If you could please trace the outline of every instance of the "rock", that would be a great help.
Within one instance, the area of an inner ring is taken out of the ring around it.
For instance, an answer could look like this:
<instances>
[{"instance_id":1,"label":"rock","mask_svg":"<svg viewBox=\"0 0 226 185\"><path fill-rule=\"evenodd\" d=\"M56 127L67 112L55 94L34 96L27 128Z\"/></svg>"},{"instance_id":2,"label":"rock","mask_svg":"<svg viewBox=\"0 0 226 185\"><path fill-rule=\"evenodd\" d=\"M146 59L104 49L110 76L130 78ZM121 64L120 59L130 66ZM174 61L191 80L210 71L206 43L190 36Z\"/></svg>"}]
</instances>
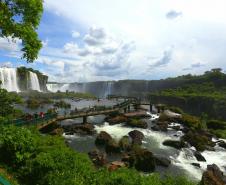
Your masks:
<instances>
[{"instance_id":1,"label":"rock","mask_svg":"<svg viewBox=\"0 0 226 185\"><path fill-rule=\"evenodd\" d=\"M121 151L120 147L118 143L112 139L109 141L108 142L105 146L105 149L106 153L110 154L113 153L120 153Z\"/></svg>"},{"instance_id":2,"label":"rock","mask_svg":"<svg viewBox=\"0 0 226 185\"><path fill-rule=\"evenodd\" d=\"M106 121L109 122L110 125L118 124L127 122L128 120L128 118L126 116L122 115L116 115L118 116L107 118L106 117Z\"/></svg>"},{"instance_id":3,"label":"rock","mask_svg":"<svg viewBox=\"0 0 226 185\"><path fill-rule=\"evenodd\" d=\"M84 124L80 124L72 125L64 126L62 127L66 133L73 133L72 136L75 133L83 135L93 135L95 133L94 126L91 124L88 123Z\"/></svg>"},{"instance_id":4,"label":"rock","mask_svg":"<svg viewBox=\"0 0 226 185\"><path fill-rule=\"evenodd\" d=\"M194 155L198 161L204 161L205 163L206 160L202 155L200 152L196 151L194 151Z\"/></svg>"},{"instance_id":5,"label":"rock","mask_svg":"<svg viewBox=\"0 0 226 185\"><path fill-rule=\"evenodd\" d=\"M219 146L225 149L226 149L226 142L222 141L221 140L218 144Z\"/></svg>"},{"instance_id":6,"label":"rock","mask_svg":"<svg viewBox=\"0 0 226 185\"><path fill-rule=\"evenodd\" d=\"M95 141L95 144L98 145L106 145L110 140L111 142L112 138L107 132L103 131L101 131L98 135Z\"/></svg>"},{"instance_id":7,"label":"rock","mask_svg":"<svg viewBox=\"0 0 226 185\"><path fill-rule=\"evenodd\" d=\"M165 157L159 156L155 156L155 161L157 165L165 167L168 167L171 163L170 159Z\"/></svg>"},{"instance_id":8,"label":"rock","mask_svg":"<svg viewBox=\"0 0 226 185\"><path fill-rule=\"evenodd\" d=\"M138 119L130 119L127 123L128 126L133 127L142 128L146 129L148 126L148 125L145 121Z\"/></svg>"},{"instance_id":9,"label":"rock","mask_svg":"<svg viewBox=\"0 0 226 185\"><path fill-rule=\"evenodd\" d=\"M135 160L134 165L137 170L145 172L153 172L155 169L155 159L152 153L153 152L151 152L146 149L140 149L140 150L135 152L134 157Z\"/></svg>"},{"instance_id":10,"label":"rock","mask_svg":"<svg viewBox=\"0 0 226 185\"><path fill-rule=\"evenodd\" d=\"M180 148L186 147L186 145L183 141L171 140L165 140L163 143L163 145L173 147L177 149L182 149Z\"/></svg>"},{"instance_id":11,"label":"rock","mask_svg":"<svg viewBox=\"0 0 226 185\"><path fill-rule=\"evenodd\" d=\"M198 163L192 163L190 164L196 167L201 168L200 164Z\"/></svg>"},{"instance_id":12,"label":"rock","mask_svg":"<svg viewBox=\"0 0 226 185\"><path fill-rule=\"evenodd\" d=\"M116 161L112 162L108 167L109 172L110 171L114 171L118 169L118 168L125 167L126 166L124 162L120 161Z\"/></svg>"},{"instance_id":13,"label":"rock","mask_svg":"<svg viewBox=\"0 0 226 185\"><path fill-rule=\"evenodd\" d=\"M94 164L95 166L100 167L101 167L107 164L106 155L98 150L96 149L92 151L88 153L88 154L90 158Z\"/></svg>"},{"instance_id":14,"label":"rock","mask_svg":"<svg viewBox=\"0 0 226 185\"><path fill-rule=\"evenodd\" d=\"M132 139L132 144L136 144L141 145L142 143L143 137L144 139L144 134L141 132L137 130L134 130L128 133L129 135Z\"/></svg>"},{"instance_id":15,"label":"rock","mask_svg":"<svg viewBox=\"0 0 226 185\"><path fill-rule=\"evenodd\" d=\"M215 145L215 144L212 140L212 136L206 131L201 130L193 131L190 130L190 131L185 134L182 138L182 140L187 141L190 145L195 147L197 151L199 151L201 152L207 149L211 149L208 147L214 147Z\"/></svg>"},{"instance_id":16,"label":"rock","mask_svg":"<svg viewBox=\"0 0 226 185\"><path fill-rule=\"evenodd\" d=\"M157 124L158 127L160 131L162 131L167 132L168 124L169 123L165 121L163 122L158 121Z\"/></svg>"},{"instance_id":17,"label":"rock","mask_svg":"<svg viewBox=\"0 0 226 185\"><path fill-rule=\"evenodd\" d=\"M226 183L226 176L224 176L222 171L219 169L217 165L213 164L207 166L207 170L203 173L202 179L200 183L200 185L225 185Z\"/></svg>"},{"instance_id":18,"label":"rock","mask_svg":"<svg viewBox=\"0 0 226 185\"><path fill-rule=\"evenodd\" d=\"M124 136L120 139L119 143L119 147L120 145L121 150L126 151L130 151L128 150L132 147L131 146L130 140L128 136Z\"/></svg>"},{"instance_id":19,"label":"rock","mask_svg":"<svg viewBox=\"0 0 226 185\"><path fill-rule=\"evenodd\" d=\"M160 114L159 121L175 122L177 122L181 120L182 116L181 114L178 114L168 110L165 110L164 112Z\"/></svg>"}]
</instances>

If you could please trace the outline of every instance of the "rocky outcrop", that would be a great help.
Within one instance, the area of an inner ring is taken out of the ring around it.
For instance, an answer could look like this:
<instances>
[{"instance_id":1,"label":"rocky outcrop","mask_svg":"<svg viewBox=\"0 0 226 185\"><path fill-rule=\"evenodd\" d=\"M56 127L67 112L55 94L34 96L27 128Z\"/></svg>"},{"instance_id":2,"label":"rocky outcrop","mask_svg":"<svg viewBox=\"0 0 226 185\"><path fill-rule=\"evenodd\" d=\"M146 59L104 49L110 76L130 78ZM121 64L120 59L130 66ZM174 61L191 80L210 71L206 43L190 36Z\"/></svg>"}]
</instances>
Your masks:
<instances>
[{"instance_id":1,"label":"rocky outcrop","mask_svg":"<svg viewBox=\"0 0 226 185\"><path fill-rule=\"evenodd\" d=\"M145 120L135 119L131 119L127 122L127 126L139 128L144 128L145 130L148 126L147 122L143 121Z\"/></svg>"},{"instance_id":2,"label":"rocky outcrop","mask_svg":"<svg viewBox=\"0 0 226 185\"><path fill-rule=\"evenodd\" d=\"M225 185L226 183L226 176L224 176L222 171L219 169L217 165L213 164L207 166L207 170L203 173L202 179L200 185Z\"/></svg>"},{"instance_id":3,"label":"rocky outcrop","mask_svg":"<svg viewBox=\"0 0 226 185\"><path fill-rule=\"evenodd\" d=\"M163 122L159 121L156 123L157 124L151 127L152 129L152 130L156 131L160 131L167 132L168 128L168 122L164 121Z\"/></svg>"},{"instance_id":4,"label":"rocky outcrop","mask_svg":"<svg viewBox=\"0 0 226 185\"><path fill-rule=\"evenodd\" d=\"M226 142L222 141L221 140L218 144L219 146L225 149L226 149Z\"/></svg>"},{"instance_id":5,"label":"rocky outcrop","mask_svg":"<svg viewBox=\"0 0 226 185\"><path fill-rule=\"evenodd\" d=\"M98 150L96 149L94 150L89 152L88 154L90 158L96 167L101 167L107 164L107 162L106 155Z\"/></svg>"},{"instance_id":6,"label":"rocky outcrop","mask_svg":"<svg viewBox=\"0 0 226 185\"><path fill-rule=\"evenodd\" d=\"M170 159L165 157L155 155L154 157L155 157L156 166L157 165L165 167L169 167L169 166L171 163Z\"/></svg>"},{"instance_id":7,"label":"rocky outcrop","mask_svg":"<svg viewBox=\"0 0 226 185\"><path fill-rule=\"evenodd\" d=\"M122 151L129 151L131 147L131 144L129 136L124 136L120 139L119 144L119 145Z\"/></svg>"},{"instance_id":8,"label":"rocky outcrop","mask_svg":"<svg viewBox=\"0 0 226 185\"><path fill-rule=\"evenodd\" d=\"M205 150L213 150L213 148L216 144L212 141L212 135L208 133L209 132L203 130L195 131L190 130L182 137L182 141L183 140L187 142L191 145L195 147L197 151L199 151L201 152Z\"/></svg>"},{"instance_id":9,"label":"rocky outcrop","mask_svg":"<svg viewBox=\"0 0 226 185\"><path fill-rule=\"evenodd\" d=\"M75 134L73 133L84 135L93 135L95 133L94 126L91 124L88 123L84 124L78 124L66 126L61 127L64 129L64 130L66 134Z\"/></svg>"},{"instance_id":10,"label":"rocky outcrop","mask_svg":"<svg viewBox=\"0 0 226 185\"><path fill-rule=\"evenodd\" d=\"M198 161L204 161L205 163L206 160L200 152L196 151L195 150L194 155Z\"/></svg>"},{"instance_id":11,"label":"rocky outcrop","mask_svg":"<svg viewBox=\"0 0 226 185\"><path fill-rule=\"evenodd\" d=\"M101 131L98 135L95 141L95 144L98 145L106 145L110 140L111 142L112 138L107 132L103 131Z\"/></svg>"},{"instance_id":12,"label":"rocky outcrop","mask_svg":"<svg viewBox=\"0 0 226 185\"><path fill-rule=\"evenodd\" d=\"M120 153L121 151L121 149L119 145L115 140L112 139L110 140L106 143L105 148L106 153L110 154L115 153Z\"/></svg>"},{"instance_id":13,"label":"rocky outcrop","mask_svg":"<svg viewBox=\"0 0 226 185\"><path fill-rule=\"evenodd\" d=\"M165 140L163 143L163 145L173 147L177 149L180 149L186 147L186 146L185 142L181 141L173 140Z\"/></svg>"},{"instance_id":14,"label":"rocky outcrop","mask_svg":"<svg viewBox=\"0 0 226 185\"><path fill-rule=\"evenodd\" d=\"M128 120L128 118L126 116L122 115L118 115L113 117L108 117L105 119L108 123L109 122L110 125L118 124L127 122Z\"/></svg>"},{"instance_id":15,"label":"rocky outcrop","mask_svg":"<svg viewBox=\"0 0 226 185\"><path fill-rule=\"evenodd\" d=\"M141 132L137 130L134 130L128 133L129 135L132 139L132 144L142 145L142 141L144 137L144 134Z\"/></svg>"}]
</instances>

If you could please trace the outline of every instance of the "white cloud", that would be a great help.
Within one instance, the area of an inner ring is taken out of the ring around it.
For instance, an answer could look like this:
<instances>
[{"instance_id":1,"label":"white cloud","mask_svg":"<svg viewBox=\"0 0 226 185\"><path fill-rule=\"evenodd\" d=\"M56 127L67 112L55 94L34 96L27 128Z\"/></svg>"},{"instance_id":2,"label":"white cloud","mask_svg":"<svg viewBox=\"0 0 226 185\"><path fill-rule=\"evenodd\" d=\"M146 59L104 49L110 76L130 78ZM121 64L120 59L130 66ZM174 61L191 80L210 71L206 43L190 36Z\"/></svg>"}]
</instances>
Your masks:
<instances>
[{"instance_id":1,"label":"white cloud","mask_svg":"<svg viewBox=\"0 0 226 185\"><path fill-rule=\"evenodd\" d=\"M22 42L20 39L9 37L6 38L0 37L0 50L2 50L12 52L18 51L20 50L20 46Z\"/></svg>"},{"instance_id":2,"label":"white cloud","mask_svg":"<svg viewBox=\"0 0 226 185\"><path fill-rule=\"evenodd\" d=\"M226 5L226 0L218 0L214 1L210 0L152 0L154 1L146 0L141 1L133 0L116 0L112 1L100 0L85 0L81 1L77 0L67 0L63 1L49 0L45 0L45 7L48 11L57 12L76 26L80 24L83 30L88 30L84 37L77 37L76 42L71 42L65 43L64 49L58 51L53 50L51 55L54 55L62 59L73 69L76 64L80 63L79 67L80 71L75 72L71 72L74 81L81 80L109 79L109 76L118 73L118 78L148 78L148 79L179 75L184 72L181 69L194 67L192 72L197 73L212 67L216 66L225 68L224 59L226 44L226 13L225 9ZM122 48L133 40L136 46L128 52ZM173 50L165 50L168 46L174 46ZM167 14L171 20L166 19ZM156 68L150 72L151 67ZM69 62L64 60L70 58ZM174 19L179 16L181 19ZM85 77L83 70L86 71ZM159 74L166 75L161 77ZM98 25L92 27L89 25ZM198 63L202 64L198 67Z\"/></svg>"},{"instance_id":3,"label":"white cloud","mask_svg":"<svg viewBox=\"0 0 226 185\"><path fill-rule=\"evenodd\" d=\"M72 37L75 38L79 38L80 37L80 33L76 31L72 31Z\"/></svg>"}]
</instances>

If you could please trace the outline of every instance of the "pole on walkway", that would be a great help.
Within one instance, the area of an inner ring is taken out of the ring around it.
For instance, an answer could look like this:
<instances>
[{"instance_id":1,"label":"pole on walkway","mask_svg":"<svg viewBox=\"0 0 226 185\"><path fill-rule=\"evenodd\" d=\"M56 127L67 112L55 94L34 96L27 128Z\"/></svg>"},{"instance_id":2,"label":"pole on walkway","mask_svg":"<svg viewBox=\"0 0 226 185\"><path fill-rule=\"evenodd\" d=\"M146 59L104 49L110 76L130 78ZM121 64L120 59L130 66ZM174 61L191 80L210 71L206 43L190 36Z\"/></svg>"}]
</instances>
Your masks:
<instances>
[{"instance_id":1,"label":"pole on walkway","mask_svg":"<svg viewBox=\"0 0 226 185\"><path fill-rule=\"evenodd\" d=\"M83 124L87 123L87 116L83 116Z\"/></svg>"},{"instance_id":2,"label":"pole on walkway","mask_svg":"<svg viewBox=\"0 0 226 185\"><path fill-rule=\"evenodd\" d=\"M150 112L154 111L153 110L151 102L150 105Z\"/></svg>"}]
</instances>

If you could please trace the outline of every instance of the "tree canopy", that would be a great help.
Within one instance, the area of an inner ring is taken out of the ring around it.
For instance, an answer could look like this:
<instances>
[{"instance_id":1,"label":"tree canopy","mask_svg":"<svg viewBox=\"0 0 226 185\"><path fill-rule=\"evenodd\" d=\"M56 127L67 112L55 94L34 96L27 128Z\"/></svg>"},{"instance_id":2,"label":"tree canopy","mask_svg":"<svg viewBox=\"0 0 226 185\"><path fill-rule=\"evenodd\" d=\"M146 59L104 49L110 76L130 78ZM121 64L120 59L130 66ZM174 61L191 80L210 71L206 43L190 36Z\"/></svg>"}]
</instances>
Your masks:
<instances>
[{"instance_id":1,"label":"tree canopy","mask_svg":"<svg viewBox=\"0 0 226 185\"><path fill-rule=\"evenodd\" d=\"M40 22L43 10L43 0L0 0L0 37L7 37L18 38L22 40L22 44L23 48L21 50L23 53L23 58L29 62L33 62L37 58L39 50L41 49L42 45L41 41L38 39L38 35L36 30Z\"/></svg>"}]
</instances>

